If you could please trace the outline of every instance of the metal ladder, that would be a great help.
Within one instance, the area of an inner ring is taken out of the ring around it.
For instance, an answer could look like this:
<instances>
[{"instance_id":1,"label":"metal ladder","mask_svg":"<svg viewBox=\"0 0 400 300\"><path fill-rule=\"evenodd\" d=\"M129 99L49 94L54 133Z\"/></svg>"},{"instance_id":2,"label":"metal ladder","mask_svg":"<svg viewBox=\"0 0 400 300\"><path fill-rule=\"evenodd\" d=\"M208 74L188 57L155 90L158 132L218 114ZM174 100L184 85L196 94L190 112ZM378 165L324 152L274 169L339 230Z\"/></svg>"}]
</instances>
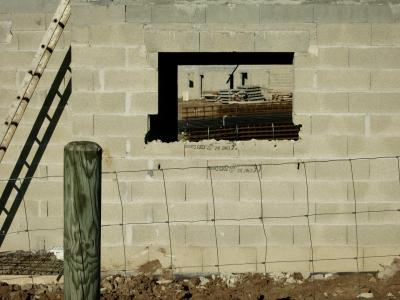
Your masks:
<instances>
[{"instance_id":1,"label":"metal ladder","mask_svg":"<svg viewBox=\"0 0 400 300\"><path fill-rule=\"evenodd\" d=\"M51 57L58 42L71 15L71 11L70 0L61 0L61 1L45 34L41 44L32 62L32 67L25 76L22 87L12 104L5 122L5 132L0 144L0 164L8 148L30 100Z\"/></svg>"}]
</instances>

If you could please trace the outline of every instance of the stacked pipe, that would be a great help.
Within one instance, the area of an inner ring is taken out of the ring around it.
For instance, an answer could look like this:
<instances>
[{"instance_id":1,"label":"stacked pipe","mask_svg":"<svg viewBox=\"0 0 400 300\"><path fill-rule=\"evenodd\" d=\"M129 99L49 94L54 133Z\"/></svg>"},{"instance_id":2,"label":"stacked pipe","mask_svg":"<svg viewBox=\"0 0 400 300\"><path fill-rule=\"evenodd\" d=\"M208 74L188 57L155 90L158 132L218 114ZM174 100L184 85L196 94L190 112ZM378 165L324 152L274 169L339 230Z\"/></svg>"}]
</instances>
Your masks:
<instances>
[{"instance_id":1,"label":"stacked pipe","mask_svg":"<svg viewBox=\"0 0 400 300\"><path fill-rule=\"evenodd\" d=\"M218 98L221 102L244 101L265 101L265 99L263 95L259 86L240 86L236 89L230 89L220 90L218 93Z\"/></svg>"}]
</instances>

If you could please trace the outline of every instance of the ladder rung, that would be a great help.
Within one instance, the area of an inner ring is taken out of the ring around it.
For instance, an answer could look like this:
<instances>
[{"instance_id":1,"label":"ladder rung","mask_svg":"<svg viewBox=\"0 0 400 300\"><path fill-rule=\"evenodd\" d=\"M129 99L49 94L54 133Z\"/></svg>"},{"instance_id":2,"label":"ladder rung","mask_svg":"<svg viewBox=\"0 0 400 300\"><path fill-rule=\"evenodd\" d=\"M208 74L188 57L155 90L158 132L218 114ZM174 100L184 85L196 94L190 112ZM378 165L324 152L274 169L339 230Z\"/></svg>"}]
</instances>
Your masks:
<instances>
[{"instance_id":1,"label":"ladder rung","mask_svg":"<svg viewBox=\"0 0 400 300\"><path fill-rule=\"evenodd\" d=\"M51 47L46 47L47 48L45 49L51 53L53 53L54 49L50 48Z\"/></svg>"},{"instance_id":2,"label":"ladder rung","mask_svg":"<svg viewBox=\"0 0 400 300\"><path fill-rule=\"evenodd\" d=\"M60 22L62 21L58 22L58 25L62 28L64 29L66 25L62 22Z\"/></svg>"},{"instance_id":3,"label":"ladder rung","mask_svg":"<svg viewBox=\"0 0 400 300\"><path fill-rule=\"evenodd\" d=\"M40 78L42 75L42 73L37 71L36 69L36 71L30 70L28 72L32 77L36 77L35 76Z\"/></svg>"}]
</instances>

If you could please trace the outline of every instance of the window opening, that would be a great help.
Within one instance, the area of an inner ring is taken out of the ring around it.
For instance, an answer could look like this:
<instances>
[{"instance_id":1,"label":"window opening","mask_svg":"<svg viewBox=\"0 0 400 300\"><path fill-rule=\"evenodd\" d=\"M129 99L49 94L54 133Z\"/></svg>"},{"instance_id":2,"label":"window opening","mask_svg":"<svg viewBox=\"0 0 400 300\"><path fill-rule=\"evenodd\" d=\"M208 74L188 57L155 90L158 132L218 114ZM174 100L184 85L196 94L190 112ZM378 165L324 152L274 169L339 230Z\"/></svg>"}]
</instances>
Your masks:
<instances>
[{"instance_id":1,"label":"window opening","mask_svg":"<svg viewBox=\"0 0 400 300\"><path fill-rule=\"evenodd\" d=\"M246 79L248 79L248 74L246 72L242 72L241 75L241 85L244 86L245 86L246 82Z\"/></svg>"},{"instance_id":2,"label":"window opening","mask_svg":"<svg viewBox=\"0 0 400 300\"><path fill-rule=\"evenodd\" d=\"M290 139L297 140L301 125L295 125L292 120L293 80L293 53L248 53L238 52L222 53L159 53L158 67L159 91L159 115L151 115L149 120L150 129L146 136L146 141L159 140L164 142L181 141L199 141L207 139L226 140L239 140L262 139L272 140L283 139Z\"/></svg>"}]
</instances>

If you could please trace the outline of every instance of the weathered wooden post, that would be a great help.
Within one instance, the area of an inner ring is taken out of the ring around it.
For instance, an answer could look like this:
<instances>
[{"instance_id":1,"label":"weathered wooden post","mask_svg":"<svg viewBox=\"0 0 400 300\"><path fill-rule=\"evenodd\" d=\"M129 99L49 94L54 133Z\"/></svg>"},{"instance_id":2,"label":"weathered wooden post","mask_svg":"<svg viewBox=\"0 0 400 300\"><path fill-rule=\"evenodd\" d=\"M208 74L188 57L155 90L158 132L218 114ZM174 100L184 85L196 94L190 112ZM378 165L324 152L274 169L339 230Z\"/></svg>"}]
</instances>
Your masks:
<instances>
[{"instance_id":1,"label":"weathered wooden post","mask_svg":"<svg viewBox=\"0 0 400 300\"><path fill-rule=\"evenodd\" d=\"M64 298L67 300L85 300L100 299L100 258L101 216L101 171L102 149L98 144L91 142L71 142L65 146L64 151Z\"/></svg>"}]
</instances>

